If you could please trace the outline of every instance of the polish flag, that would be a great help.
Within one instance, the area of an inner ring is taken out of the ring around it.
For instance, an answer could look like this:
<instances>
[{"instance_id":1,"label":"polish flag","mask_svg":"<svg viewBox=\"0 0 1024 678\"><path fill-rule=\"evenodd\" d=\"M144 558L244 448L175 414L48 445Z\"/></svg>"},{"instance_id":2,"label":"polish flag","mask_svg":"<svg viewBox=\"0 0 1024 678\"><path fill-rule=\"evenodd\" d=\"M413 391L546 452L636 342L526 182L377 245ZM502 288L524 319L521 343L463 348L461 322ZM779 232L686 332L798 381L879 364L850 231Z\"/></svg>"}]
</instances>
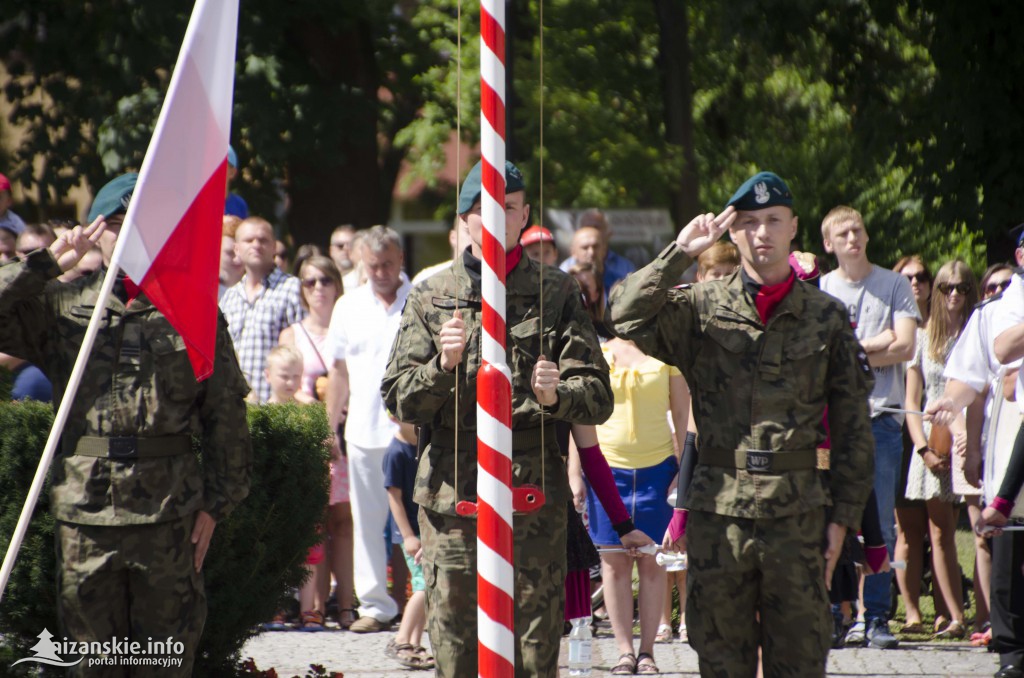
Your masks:
<instances>
[{"instance_id":1,"label":"polish flag","mask_svg":"<svg viewBox=\"0 0 1024 678\"><path fill-rule=\"evenodd\" d=\"M214 360L218 311L218 276L234 78L238 0L197 0L159 117L121 231L113 259L142 290L184 339L196 378L201 381L211 374Z\"/></svg>"}]
</instances>

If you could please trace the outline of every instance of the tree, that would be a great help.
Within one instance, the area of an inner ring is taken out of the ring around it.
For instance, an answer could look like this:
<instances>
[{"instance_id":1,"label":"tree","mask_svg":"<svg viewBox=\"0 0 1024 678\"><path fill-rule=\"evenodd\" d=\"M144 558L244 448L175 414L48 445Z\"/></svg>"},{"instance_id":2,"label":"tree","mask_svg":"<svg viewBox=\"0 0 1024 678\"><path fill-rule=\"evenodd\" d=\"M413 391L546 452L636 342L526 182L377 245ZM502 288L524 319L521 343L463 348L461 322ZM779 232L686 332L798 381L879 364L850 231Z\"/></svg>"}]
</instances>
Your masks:
<instances>
[{"instance_id":1,"label":"tree","mask_svg":"<svg viewBox=\"0 0 1024 678\"><path fill-rule=\"evenodd\" d=\"M390 141L421 105L406 83L436 57L412 38L406 18L388 1L297 0L284 4L267 0L247 0L241 7L232 140L240 155L244 180L238 188L257 214L272 215L285 193L289 204L288 226L298 241L325 242L330 229L344 221L363 226L386 221L399 164ZM10 122L26 127L25 140L15 152L14 177L41 190L42 212L81 180L96 189L112 175L140 166L188 20L188 5L117 0L101 3L82 3L69 0L14 0L0 29L5 41L3 60L12 77L5 89L6 98L14 103Z\"/></svg>"}]
</instances>

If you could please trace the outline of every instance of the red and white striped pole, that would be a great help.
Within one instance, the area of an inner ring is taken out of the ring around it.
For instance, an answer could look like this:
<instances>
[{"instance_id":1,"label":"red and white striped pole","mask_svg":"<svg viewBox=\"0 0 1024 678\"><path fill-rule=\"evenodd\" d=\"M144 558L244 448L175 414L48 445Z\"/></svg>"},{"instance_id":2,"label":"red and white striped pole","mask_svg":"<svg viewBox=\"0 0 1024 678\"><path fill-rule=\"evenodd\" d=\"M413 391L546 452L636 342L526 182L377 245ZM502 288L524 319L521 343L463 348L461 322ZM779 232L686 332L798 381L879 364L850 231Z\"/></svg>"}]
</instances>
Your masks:
<instances>
[{"instance_id":1,"label":"red and white striped pole","mask_svg":"<svg viewBox=\"0 0 1024 678\"><path fill-rule=\"evenodd\" d=\"M478 472L477 556L478 578L478 673L483 678L513 677L514 673L515 643L514 635L512 498L511 477L511 373L506 363L505 176L505 63L504 0L481 0L481 145L482 149L481 198L483 267L482 272L482 365L477 378Z\"/></svg>"}]
</instances>

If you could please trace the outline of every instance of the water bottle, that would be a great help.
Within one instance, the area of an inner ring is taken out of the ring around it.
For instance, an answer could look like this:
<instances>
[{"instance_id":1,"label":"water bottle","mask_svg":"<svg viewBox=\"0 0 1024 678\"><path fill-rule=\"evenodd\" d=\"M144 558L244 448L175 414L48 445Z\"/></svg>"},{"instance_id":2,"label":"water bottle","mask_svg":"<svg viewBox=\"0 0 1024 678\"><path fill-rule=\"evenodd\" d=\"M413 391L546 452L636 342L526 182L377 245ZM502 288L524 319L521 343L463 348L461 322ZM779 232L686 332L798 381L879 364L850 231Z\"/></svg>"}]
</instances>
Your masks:
<instances>
[{"instance_id":1,"label":"water bottle","mask_svg":"<svg viewBox=\"0 0 1024 678\"><path fill-rule=\"evenodd\" d=\"M686 570L688 565L687 561L687 557L685 553L664 552L656 554L656 563L660 566L664 566L668 572L682 571Z\"/></svg>"},{"instance_id":2,"label":"water bottle","mask_svg":"<svg viewBox=\"0 0 1024 678\"><path fill-rule=\"evenodd\" d=\"M569 638L569 656L568 663L570 676L590 676L592 665L592 649L591 616L571 619L572 628Z\"/></svg>"}]
</instances>

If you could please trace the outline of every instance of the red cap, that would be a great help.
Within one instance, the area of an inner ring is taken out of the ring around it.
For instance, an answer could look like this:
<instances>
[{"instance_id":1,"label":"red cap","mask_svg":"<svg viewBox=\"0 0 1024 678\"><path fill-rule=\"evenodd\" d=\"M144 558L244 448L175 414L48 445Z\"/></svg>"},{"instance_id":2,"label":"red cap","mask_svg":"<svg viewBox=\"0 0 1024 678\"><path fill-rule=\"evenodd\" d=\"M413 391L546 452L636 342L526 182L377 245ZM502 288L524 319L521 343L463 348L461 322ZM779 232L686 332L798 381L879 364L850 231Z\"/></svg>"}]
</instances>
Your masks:
<instances>
[{"instance_id":1,"label":"red cap","mask_svg":"<svg viewBox=\"0 0 1024 678\"><path fill-rule=\"evenodd\" d=\"M533 225L522 233L520 240L521 244L525 246L539 242L555 242L552 233L547 229L538 225Z\"/></svg>"},{"instance_id":2,"label":"red cap","mask_svg":"<svg viewBox=\"0 0 1024 678\"><path fill-rule=\"evenodd\" d=\"M7 191L11 189L11 185L10 182L6 176L0 173L0 191Z\"/></svg>"}]
</instances>

